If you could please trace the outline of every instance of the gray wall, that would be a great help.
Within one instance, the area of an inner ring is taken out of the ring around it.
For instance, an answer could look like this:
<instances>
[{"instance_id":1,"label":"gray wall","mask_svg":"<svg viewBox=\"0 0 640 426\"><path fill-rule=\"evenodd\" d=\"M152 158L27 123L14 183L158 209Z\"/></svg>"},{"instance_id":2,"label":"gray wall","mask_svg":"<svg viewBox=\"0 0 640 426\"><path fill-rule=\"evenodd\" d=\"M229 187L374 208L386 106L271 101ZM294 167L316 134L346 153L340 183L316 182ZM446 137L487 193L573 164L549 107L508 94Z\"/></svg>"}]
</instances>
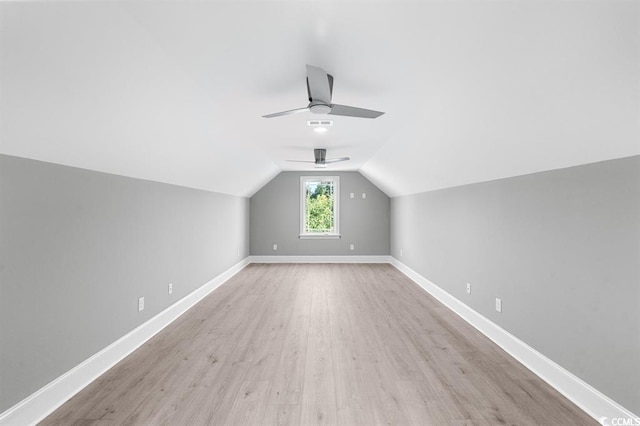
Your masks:
<instances>
[{"instance_id":1,"label":"gray wall","mask_svg":"<svg viewBox=\"0 0 640 426\"><path fill-rule=\"evenodd\" d=\"M391 255L633 412L640 413L640 198L640 156L395 198L391 199ZM494 311L495 297L501 297L503 304L502 315ZM472 294L467 296L465 288L467 282L472 283Z\"/></svg>"},{"instance_id":2,"label":"gray wall","mask_svg":"<svg viewBox=\"0 0 640 426\"><path fill-rule=\"evenodd\" d=\"M216 276L248 255L249 199L241 198L0 155L0 412L2 412ZM145 310L137 313L137 299L145 296ZM168 282L174 282L174 293L168 296Z\"/></svg>"},{"instance_id":3,"label":"gray wall","mask_svg":"<svg viewBox=\"0 0 640 426\"><path fill-rule=\"evenodd\" d=\"M332 172L282 172L255 194L251 198L251 255L389 255L389 217L390 201L388 197L358 172ZM317 175L340 176L340 227L341 239L321 240L299 239L300 227L300 176L314 176ZM278 243L278 250L273 252L272 247L274 243ZM349 244L355 244L355 251L350 251ZM355 198L349 199L350 192L355 193ZM366 200L361 197L363 191L367 196Z\"/></svg>"}]
</instances>

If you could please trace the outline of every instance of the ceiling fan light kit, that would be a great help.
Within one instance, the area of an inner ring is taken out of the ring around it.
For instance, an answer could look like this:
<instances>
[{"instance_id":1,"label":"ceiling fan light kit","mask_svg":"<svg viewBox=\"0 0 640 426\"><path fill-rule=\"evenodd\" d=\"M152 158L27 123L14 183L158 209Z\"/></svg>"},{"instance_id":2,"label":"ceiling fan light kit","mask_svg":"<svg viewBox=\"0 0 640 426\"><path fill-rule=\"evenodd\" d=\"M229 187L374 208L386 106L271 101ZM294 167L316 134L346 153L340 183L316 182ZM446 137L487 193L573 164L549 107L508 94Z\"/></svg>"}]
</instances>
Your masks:
<instances>
[{"instance_id":1,"label":"ceiling fan light kit","mask_svg":"<svg viewBox=\"0 0 640 426\"><path fill-rule=\"evenodd\" d=\"M315 114L326 114L330 113L332 109L329 105L321 104L313 104L315 105L310 105L309 108L310 112L311 112Z\"/></svg>"},{"instance_id":2,"label":"ceiling fan light kit","mask_svg":"<svg viewBox=\"0 0 640 426\"><path fill-rule=\"evenodd\" d=\"M333 77L324 70L318 67L307 65L307 88L309 103L306 108L302 108L274 113L263 116L265 118L270 118L299 113L309 111L315 114L324 114L364 118L376 118L385 113L356 107L334 104L332 103L333 81Z\"/></svg>"}]
</instances>

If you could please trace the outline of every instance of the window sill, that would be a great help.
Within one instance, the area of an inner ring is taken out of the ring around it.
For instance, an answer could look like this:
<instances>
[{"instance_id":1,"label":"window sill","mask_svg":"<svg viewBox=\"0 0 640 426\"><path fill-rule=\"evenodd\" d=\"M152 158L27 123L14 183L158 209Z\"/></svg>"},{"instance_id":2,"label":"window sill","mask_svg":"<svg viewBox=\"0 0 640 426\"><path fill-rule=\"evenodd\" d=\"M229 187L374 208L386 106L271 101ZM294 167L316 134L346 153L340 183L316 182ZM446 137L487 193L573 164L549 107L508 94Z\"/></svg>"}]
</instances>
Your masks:
<instances>
[{"instance_id":1,"label":"window sill","mask_svg":"<svg viewBox=\"0 0 640 426\"><path fill-rule=\"evenodd\" d=\"M342 235L336 234L300 234L298 239L340 239Z\"/></svg>"}]
</instances>

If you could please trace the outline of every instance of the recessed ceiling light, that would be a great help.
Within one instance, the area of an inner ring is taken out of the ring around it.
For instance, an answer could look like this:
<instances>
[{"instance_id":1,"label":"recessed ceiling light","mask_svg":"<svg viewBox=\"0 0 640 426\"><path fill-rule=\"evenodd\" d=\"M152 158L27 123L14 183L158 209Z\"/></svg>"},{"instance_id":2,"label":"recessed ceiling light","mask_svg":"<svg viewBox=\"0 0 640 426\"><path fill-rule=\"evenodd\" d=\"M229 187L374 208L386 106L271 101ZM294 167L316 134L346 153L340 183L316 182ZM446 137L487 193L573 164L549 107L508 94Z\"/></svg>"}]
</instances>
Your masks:
<instances>
[{"instance_id":1,"label":"recessed ceiling light","mask_svg":"<svg viewBox=\"0 0 640 426\"><path fill-rule=\"evenodd\" d=\"M314 127L314 131L318 133L323 133L327 132L328 129L324 127Z\"/></svg>"}]
</instances>

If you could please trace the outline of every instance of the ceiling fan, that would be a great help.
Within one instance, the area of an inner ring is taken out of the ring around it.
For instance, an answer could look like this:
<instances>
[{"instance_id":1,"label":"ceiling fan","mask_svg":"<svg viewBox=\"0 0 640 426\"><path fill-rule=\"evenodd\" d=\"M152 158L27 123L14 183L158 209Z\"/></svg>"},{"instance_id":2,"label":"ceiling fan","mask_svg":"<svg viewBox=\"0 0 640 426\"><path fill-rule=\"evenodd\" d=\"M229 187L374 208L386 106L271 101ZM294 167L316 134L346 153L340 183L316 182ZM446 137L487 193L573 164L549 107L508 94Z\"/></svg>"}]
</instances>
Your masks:
<instances>
[{"instance_id":1,"label":"ceiling fan","mask_svg":"<svg viewBox=\"0 0 640 426\"><path fill-rule=\"evenodd\" d=\"M309 111L313 113L365 118L376 118L385 113L383 112L342 105L332 104L333 77L324 70L318 67L307 65L307 87L309 103L307 107L264 115L263 118L269 118Z\"/></svg>"},{"instance_id":2,"label":"ceiling fan","mask_svg":"<svg viewBox=\"0 0 640 426\"><path fill-rule=\"evenodd\" d=\"M286 161L293 162L310 163L314 163L316 168L325 168L327 164L345 161L351 160L349 157L343 157L330 159L326 159L326 149L314 149L314 153L315 161L299 160L288 160Z\"/></svg>"}]
</instances>

